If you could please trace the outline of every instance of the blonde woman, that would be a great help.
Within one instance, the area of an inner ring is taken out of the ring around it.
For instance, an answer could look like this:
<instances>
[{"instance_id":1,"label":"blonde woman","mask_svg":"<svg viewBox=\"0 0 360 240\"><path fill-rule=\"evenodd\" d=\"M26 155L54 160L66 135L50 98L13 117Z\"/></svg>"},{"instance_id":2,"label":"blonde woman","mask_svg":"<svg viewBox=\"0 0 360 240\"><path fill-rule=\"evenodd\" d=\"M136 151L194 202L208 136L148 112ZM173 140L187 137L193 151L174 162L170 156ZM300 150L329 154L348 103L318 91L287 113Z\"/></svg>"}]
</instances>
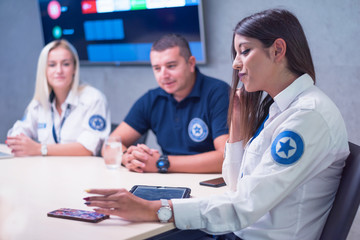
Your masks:
<instances>
[{"instance_id":1,"label":"blonde woman","mask_svg":"<svg viewBox=\"0 0 360 240\"><path fill-rule=\"evenodd\" d=\"M70 43L65 40L56 40L46 45L41 52L39 57L37 70L36 85L34 96L27 108L23 119L18 121L14 124L13 128L9 130L6 142L15 156L19 156L50 155L54 156L67 155L96 155L101 147L103 140L107 137L110 132L110 114L105 96L98 90L88 85L84 85L80 84L79 72L79 58L76 50Z\"/></svg>"}]
</instances>

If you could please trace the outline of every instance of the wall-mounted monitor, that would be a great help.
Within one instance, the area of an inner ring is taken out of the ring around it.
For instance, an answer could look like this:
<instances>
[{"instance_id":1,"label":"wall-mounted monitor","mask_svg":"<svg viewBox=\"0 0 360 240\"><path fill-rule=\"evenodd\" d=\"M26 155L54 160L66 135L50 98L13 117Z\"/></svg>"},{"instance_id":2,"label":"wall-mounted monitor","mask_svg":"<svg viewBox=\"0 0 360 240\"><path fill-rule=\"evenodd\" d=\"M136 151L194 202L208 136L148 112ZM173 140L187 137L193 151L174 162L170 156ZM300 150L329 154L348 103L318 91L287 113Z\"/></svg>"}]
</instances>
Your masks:
<instances>
[{"instance_id":1,"label":"wall-mounted monitor","mask_svg":"<svg viewBox=\"0 0 360 240\"><path fill-rule=\"evenodd\" d=\"M202 5L202 0L38 0L41 15L43 36L45 45L55 39L66 39L76 47L82 64L112 64L116 65L127 64L150 64L149 54L152 43L163 35L169 33L177 33L183 35L189 42L191 50L198 63L206 63L206 59Z\"/></svg>"}]
</instances>

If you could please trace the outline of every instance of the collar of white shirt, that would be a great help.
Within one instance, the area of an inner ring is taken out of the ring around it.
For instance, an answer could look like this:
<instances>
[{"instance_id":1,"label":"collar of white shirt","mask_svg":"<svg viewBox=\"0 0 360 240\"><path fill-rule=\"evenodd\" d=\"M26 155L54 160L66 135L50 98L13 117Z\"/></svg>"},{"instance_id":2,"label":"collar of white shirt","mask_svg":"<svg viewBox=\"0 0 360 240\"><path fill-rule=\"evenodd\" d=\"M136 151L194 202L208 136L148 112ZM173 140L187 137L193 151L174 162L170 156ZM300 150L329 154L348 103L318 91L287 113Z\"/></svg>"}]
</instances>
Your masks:
<instances>
[{"instance_id":1,"label":"collar of white shirt","mask_svg":"<svg viewBox=\"0 0 360 240\"><path fill-rule=\"evenodd\" d=\"M314 85L314 81L308 74L304 74L298 78L291 84L277 95L274 97L274 101L277 105L281 111L285 110L294 100L297 96L306 90Z\"/></svg>"}]
</instances>

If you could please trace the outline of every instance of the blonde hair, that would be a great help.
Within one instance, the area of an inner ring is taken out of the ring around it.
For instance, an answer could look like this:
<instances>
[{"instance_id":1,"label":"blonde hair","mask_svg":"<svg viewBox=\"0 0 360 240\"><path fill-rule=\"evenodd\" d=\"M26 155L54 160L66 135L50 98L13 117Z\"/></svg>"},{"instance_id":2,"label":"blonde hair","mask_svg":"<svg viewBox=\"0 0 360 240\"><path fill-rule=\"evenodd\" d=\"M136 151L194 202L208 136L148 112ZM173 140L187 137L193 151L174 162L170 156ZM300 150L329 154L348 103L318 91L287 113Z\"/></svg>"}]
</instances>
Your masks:
<instances>
[{"instance_id":1,"label":"blonde hair","mask_svg":"<svg viewBox=\"0 0 360 240\"><path fill-rule=\"evenodd\" d=\"M63 40L56 40L49 43L43 48L40 54L38 61L36 77L36 84L34 93L33 100L37 100L43 107L45 109L50 111L50 105L49 98L52 91L51 87L48 83L46 74L47 64L49 52L56 48L61 47L68 50L71 54L73 58L74 62L75 72L72 83L71 89L74 94L78 94L80 82L79 71L79 59L78 54L74 46L67 41L62 39Z\"/></svg>"}]
</instances>

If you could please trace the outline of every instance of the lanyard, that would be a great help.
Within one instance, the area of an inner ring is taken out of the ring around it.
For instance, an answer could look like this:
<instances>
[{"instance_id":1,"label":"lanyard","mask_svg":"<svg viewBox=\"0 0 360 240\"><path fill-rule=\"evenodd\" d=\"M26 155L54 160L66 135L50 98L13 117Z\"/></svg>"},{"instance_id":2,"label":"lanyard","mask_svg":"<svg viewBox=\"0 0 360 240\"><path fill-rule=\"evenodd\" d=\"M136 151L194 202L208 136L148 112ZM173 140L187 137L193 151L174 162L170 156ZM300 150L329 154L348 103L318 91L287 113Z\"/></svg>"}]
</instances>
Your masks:
<instances>
[{"instance_id":1,"label":"lanyard","mask_svg":"<svg viewBox=\"0 0 360 240\"><path fill-rule=\"evenodd\" d=\"M66 119L70 113L70 104L67 104L67 106L64 115L63 119L61 120L59 132L59 139L57 136L55 128L54 114L54 110L52 106L51 108L51 113L53 124L52 131L53 137L55 142L58 143L61 141L61 130L64 123Z\"/></svg>"},{"instance_id":2,"label":"lanyard","mask_svg":"<svg viewBox=\"0 0 360 240\"><path fill-rule=\"evenodd\" d=\"M264 125L269 116L269 114L268 114L262 123L257 130L254 135L251 139L249 143L250 145L251 143L260 133L263 129L264 127ZM243 176L243 172L241 172L241 179Z\"/></svg>"},{"instance_id":3,"label":"lanyard","mask_svg":"<svg viewBox=\"0 0 360 240\"><path fill-rule=\"evenodd\" d=\"M264 127L264 125L269 116L269 114L268 114L262 123L259 127L250 141L250 143L258 136L263 129Z\"/></svg>"}]
</instances>

